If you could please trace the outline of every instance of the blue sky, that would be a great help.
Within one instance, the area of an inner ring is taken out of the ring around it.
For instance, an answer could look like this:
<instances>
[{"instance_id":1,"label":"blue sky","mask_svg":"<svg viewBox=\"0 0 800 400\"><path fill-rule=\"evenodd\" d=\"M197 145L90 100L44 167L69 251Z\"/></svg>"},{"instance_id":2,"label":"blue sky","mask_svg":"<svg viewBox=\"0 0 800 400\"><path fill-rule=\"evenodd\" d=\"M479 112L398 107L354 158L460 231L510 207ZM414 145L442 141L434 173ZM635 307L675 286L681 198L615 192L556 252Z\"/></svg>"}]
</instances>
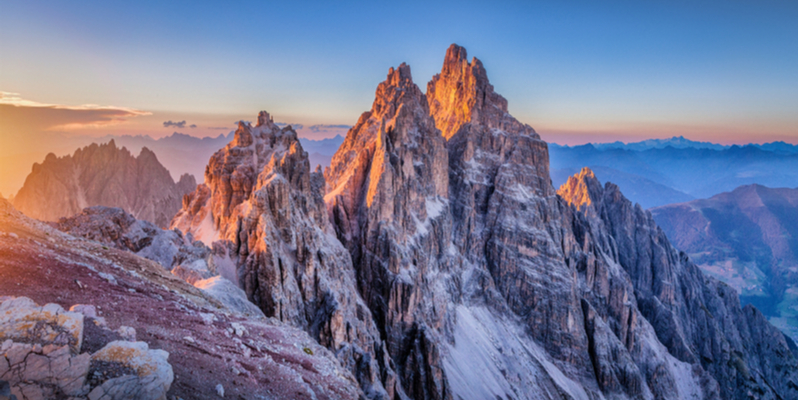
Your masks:
<instances>
[{"instance_id":1,"label":"blue sky","mask_svg":"<svg viewBox=\"0 0 800 400\"><path fill-rule=\"evenodd\" d=\"M374 91L390 67L407 61L417 84L424 90L427 82L440 68L448 44L456 42L482 60L497 91L508 99L511 113L539 131L545 139L561 143L626 140L683 135L691 139L736 143L784 140L797 143L798 80L797 1L751 1L469 2L265 2L54 2L0 0L0 91L15 94L5 98L67 107L94 104L139 112L107 124L90 123L78 116L71 130L97 134L142 132L155 136L172 134L161 122L187 120L200 128L185 133L206 136L220 133L208 128L230 126L236 118L252 119L261 108L270 111L277 120L306 123L352 124L372 103Z\"/></svg>"}]
</instances>

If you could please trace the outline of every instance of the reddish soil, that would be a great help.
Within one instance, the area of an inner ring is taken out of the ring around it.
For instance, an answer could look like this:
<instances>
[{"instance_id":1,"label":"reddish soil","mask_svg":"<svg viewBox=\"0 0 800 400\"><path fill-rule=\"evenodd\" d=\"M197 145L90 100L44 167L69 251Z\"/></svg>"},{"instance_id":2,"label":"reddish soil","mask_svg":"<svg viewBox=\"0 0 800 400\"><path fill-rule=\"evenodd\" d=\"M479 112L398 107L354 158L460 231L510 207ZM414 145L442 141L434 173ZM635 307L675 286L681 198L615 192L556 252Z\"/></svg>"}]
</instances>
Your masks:
<instances>
[{"instance_id":1,"label":"reddish soil","mask_svg":"<svg viewBox=\"0 0 800 400\"><path fill-rule=\"evenodd\" d=\"M73 304L91 304L97 307L99 316L104 317L112 330L126 325L136 329L137 340L147 342L151 348L167 350L175 377L168 397L188 399L219 398L214 387L222 383L227 399L290 398L304 399L311 397L310 389L319 399L358 398L357 384L350 374L336 364L332 354L312 340L305 333L272 320L253 321L224 313L220 304L192 286L174 277L157 264L123 251L105 248L99 244L71 237L37 221L28 219L20 214L4 200L0 199L0 296L26 296L39 304L56 303L68 309ZM235 322L242 324L248 331L239 338L230 325ZM200 313L214 313L215 321L204 321ZM116 284L104 278L100 273L113 276Z\"/></svg>"}]
</instances>

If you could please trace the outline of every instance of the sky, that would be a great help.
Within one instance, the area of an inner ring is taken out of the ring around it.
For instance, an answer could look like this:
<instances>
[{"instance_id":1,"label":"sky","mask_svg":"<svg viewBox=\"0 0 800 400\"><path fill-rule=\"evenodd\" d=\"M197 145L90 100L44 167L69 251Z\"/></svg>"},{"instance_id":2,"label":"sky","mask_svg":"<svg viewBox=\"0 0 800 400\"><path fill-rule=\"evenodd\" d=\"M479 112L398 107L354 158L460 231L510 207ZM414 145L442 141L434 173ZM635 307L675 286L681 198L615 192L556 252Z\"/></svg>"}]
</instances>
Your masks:
<instances>
[{"instance_id":1,"label":"sky","mask_svg":"<svg viewBox=\"0 0 800 400\"><path fill-rule=\"evenodd\" d=\"M440 68L447 46L456 42L482 61L497 92L508 98L510 114L534 127L545 140L565 144L622 140L626 142L682 135L690 139L730 144L781 140L797 144L798 123L798 5L796 1L647 1L403 2L369 1L359 2L87 1L77 2L0 0L0 142L0 158L28 151L58 137L79 135L146 134L156 138L179 132L202 137L228 133L239 119L254 120L259 110L267 110L279 121L305 124L351 125L371 106L375 89L390 67L407 62L421 90Z\"/></svg>"}]
</instances>

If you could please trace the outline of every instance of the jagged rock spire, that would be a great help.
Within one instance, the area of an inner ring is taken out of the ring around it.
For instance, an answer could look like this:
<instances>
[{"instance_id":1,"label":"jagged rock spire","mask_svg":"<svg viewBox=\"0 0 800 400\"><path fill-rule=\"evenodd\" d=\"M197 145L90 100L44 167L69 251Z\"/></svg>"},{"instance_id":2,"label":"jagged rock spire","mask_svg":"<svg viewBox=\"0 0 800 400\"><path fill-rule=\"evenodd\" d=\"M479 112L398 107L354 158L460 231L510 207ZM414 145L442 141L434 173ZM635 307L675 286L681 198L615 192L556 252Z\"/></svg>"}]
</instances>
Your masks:
<instances>
[{"instance_id":1,"label":"jagged rock spire","mask_svg":"<svg viewBox=\"0 0 800 400\"><path fill-rule=\"evenodd\" d=\"M569 177L567 181L559 189L556 193L569 203L579 209L589 206L599 201L603 194L603 187L590 168L585 167L578 173Z\"/></svg>"},{"instance_id":2,"label":"jagged rock spire","mask_svg":"<svg viewBox=\"0 0 800 400\"><path fill-rule=\"evenodd\" d=\"M448 157L444 140L429 113L426 99L411 77L411 70L405 63L390 70L385 81L378 85L372 109L361 116L333 158L331 166L326 171L326 181L329 190L325 198L331 218L340 239L350 250L362 295L372 310L386 340L387 348L397 367L404 389L411 398L424 399L443 393L444 383L440 365L419 364L423 358L438 357L437 344L426 327L441 325L441 317L433 309L446 303L427 282L427 275L438 273L440 263L431 261L446 252L450 226L445 198L448 194Z\"/></svg>"},{"instance_id":3,"label":"jagged rock spire","mask_svg":"<svg viewBox=\"0 0 800 400\"><path fill-rule=\"evenodd\" d=\"M495 92L493 87L489 82L487 74L480 60L473 57L472 61L467 61L467 52L463 47L453 44L447 50L441 73L437 74L428 84L426 94L431 114L436 122L436 126L441 130L444 137L449 140L453 136L467 123L478 123L490 128L494 128L515 132L526 131L530 134L535 135L533 129L517 121L508 114L507 100Z\"/></svg>"},{"instance_id":4,"label":"jagged rock spire","mask_svg":"<svg viewBox=\"0 0 800 400\"><path fill-rule=\"evenodd\" d=\"M222 264L233 264L241 286L247 295L266 315L304 329L323 345L331 349L345 366L351 369L370 399L392 399L393 372L382 355L384 351L371 315L357 293L351 260L347 251L334 237L322 196L322 175L311 172L307 154L290 126L278 127L266 111L259 114L257 127L240 121L233 141L212 156L206 169L205 182L184 200L184 207L173 220L172 226L190 234L230 257ZM388 385L389 393L383 386L384 381Z\"/></svg>"}]
</instances>

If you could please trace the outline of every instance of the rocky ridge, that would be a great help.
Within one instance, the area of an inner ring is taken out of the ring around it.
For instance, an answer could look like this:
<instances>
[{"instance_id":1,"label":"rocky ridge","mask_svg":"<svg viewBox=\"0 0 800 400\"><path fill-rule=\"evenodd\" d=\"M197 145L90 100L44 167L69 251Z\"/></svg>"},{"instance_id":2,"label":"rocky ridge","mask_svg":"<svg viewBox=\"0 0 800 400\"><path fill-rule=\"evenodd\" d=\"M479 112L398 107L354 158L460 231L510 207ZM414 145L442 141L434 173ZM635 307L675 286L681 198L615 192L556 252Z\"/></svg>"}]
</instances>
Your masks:
<instances>
[{"instance_id":1,"label":"rocky ridge","mask_svg":"<svg viewBox=\"0 0 800 400\"><path fill-rule=\"evenodd\" d=\"M160 227L168 227L172 217L180 208L183 195L195 189L196 183L193 176L184 173L177 183L173 181L168 170L161 165L153 152L144 147L136 158L125 147L117 148L113 139L105 144L94 144L77 150L74 154L61 157L49 153L41 164L35 163L23 186L13 199L15 207L30 217L52 222L76 214L86 207L99 205L123 208L137 218L149 221Z\"/></svg>"},{"instance_id":2,"label":"rocky ridge","mask_svg":"<svg viewBox=\"0 0 800 400\"><path fill-rule=\"evenodd\" d=\"M363 299L369 304L396 368L405 393L419 399L490 397L541 398L737 398L756 393L765 398L797 398L792 360L797 359L784 342L762 342L752 331L776 333L761 317L748 329L737 300L713 281L705 281L697 268L672 248L649 216L611 188L603 189L588 170L573 180L578 186L561 190L569 201L556 194L550 182L547 146L531 128L508 116L506 101L493 91L479 60L466 61L466 50L454 45L448 51L441 73L430 83L425 97L413 83L407 65L390 70L386 80L379 85L372 109L360 117L326 171L326 203L339 239L350 251Z\"/></svg>"},{"instance_id":3,"label":"rocky ridge","mask_svg":"<svg viewBox=\"0 0 800 400\"><path fill-rule=\"evenodd\" d=\"M414 83L407 64L392 69L378 86L372 108L358 119L323 174L309 169L308 158L291 127L278 128L264 111L255 127L241 122L232 142L210 159L204 184L187 197L172 226L223 251L235 263L239 284L266 315L301 328L337 354L337 359L355 375L366 398L462 399L475 398L570 399L797 398L797 351L751 305L741 308L735 293L719 282L704 277L688 258L674 249L646 211L630 203L613 184L603 187L587 168L556 192L550 180L548 146L533 129L508 115L506 100L495 92L479 59L468 60L463 47L449 47L441 73L433 78L425 95Z\"/></svg>"},{"instance_id":4,"label":"rocky ridge","mask_svg":"<svg viewBox=\"0 0 800 400\"><path fill-rule=\"evenodd\" d=\"M241 122L231 143L213 155L206 170L205 182L184 199L183 209L172 220L172 226L216 248L221 247L236 266L238 281L249 297L266 315L303 329L322 344L336 353L339 361L357 377L366 396L370 398L395 398L395 375L369 309L358 294L350 256L337 239L328 219L323 197L324 183L321 171L310 171L308 157L291 126L278 127L266 112L260 112L256 127Z\"/></svg>"}]
</instances>

